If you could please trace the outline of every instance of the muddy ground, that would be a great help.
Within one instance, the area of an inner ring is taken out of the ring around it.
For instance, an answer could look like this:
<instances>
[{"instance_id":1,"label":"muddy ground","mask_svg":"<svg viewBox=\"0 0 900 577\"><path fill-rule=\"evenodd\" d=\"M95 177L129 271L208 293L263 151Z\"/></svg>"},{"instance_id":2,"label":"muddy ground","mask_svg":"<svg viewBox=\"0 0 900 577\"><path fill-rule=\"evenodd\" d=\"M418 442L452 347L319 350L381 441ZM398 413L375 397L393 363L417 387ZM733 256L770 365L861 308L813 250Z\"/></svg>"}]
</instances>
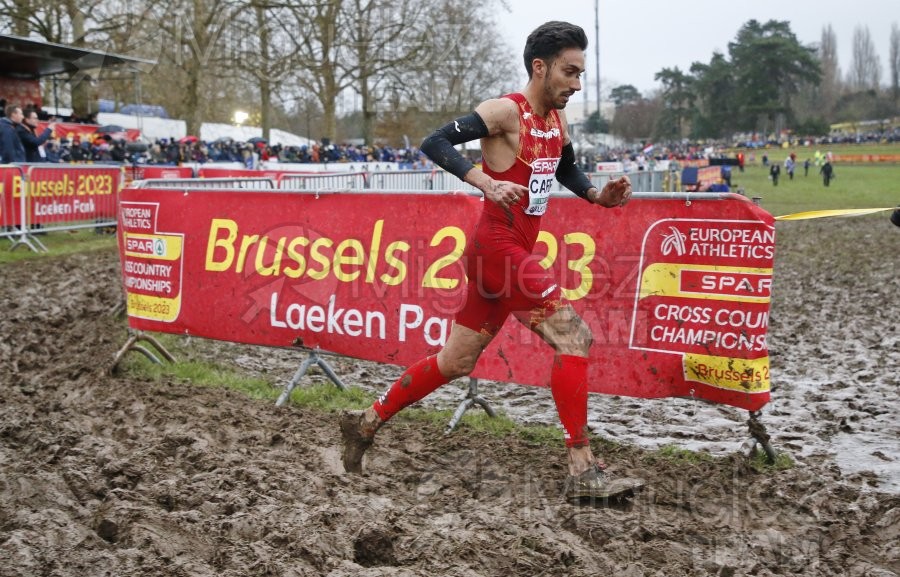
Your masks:
<instances>
[{"instance_id":1,"label":"muddy ground","mask_svg":"<svg viewBox=\"0 0 900 577\"><path fill-rule=\"evenodd\" d=\"M704 575L840 575L881 577L900 574L900 490L897 483L900 344L897 328L900 231L881 217L780 224L770 344L775 391L766 417L776 445L794 456L797 466L781 472L755 473L740 450L745 414L687 401L644 401L592 396L590 424L622 445L604 456L616 472L646 478L650 488L625 507L579 508L562 501L563 449L537 446L521 439L498 440L466 429L445 437L441 428L397 422L383 432L362 478L341 473L335 415L251 400L235 392L174 382L152 383L107 374L114 353L126 338L124 322L107 314L119 296L116 254L111 251L2 266L0 281L0 576L249 576ZM547 417L547 397L541 389L498 386L483 393L517 417ZM289 372L303 357L256 348L218 348L216 353L251 371ZM338 372L378 391L397 369L335 359ZM716 457L700 464L666 459L648 448L656 439L709 449Z\"/></svg>"}]
</instances>

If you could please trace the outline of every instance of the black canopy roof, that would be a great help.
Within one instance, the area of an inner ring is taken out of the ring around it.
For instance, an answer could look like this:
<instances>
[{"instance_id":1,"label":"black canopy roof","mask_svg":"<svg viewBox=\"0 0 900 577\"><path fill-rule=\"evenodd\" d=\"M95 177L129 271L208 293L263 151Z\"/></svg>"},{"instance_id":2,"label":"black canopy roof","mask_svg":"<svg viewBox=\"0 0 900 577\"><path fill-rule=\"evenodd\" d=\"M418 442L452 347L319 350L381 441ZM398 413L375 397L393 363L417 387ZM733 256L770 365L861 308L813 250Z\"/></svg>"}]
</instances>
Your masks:
<instances>
[{"instance_id":1,"label":"black canopy roof","mask_svg":"<svg viewBox=\"0 0 900 577\"><path fill-rule=\"evenodd\" d=\"M141 66L154 65L156 61L125 56L9 35L0 35L0 76L15 78L32 79L66 73L71 74L113 66L127 66L138 70Z\"/></svg>"}]
</instances>

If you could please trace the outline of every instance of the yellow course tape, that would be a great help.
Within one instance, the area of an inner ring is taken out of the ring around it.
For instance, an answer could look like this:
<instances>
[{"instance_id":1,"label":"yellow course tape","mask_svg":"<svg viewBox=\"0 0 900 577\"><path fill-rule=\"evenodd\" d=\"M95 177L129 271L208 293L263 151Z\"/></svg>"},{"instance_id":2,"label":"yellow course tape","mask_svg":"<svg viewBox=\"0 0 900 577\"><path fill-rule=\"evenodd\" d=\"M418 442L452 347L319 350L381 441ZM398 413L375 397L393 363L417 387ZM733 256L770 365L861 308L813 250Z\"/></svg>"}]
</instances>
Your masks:
<instances>
[{"instance_id":1,"label":"yellow course tape","mask_svg":"<svg viewBox=\"0 0 900 577\"><path fill-rule=\"evenodd\" d=\"M889 208L846 209L823 210L811 211L797 213L775 217L775 220L786 221L803 220L836 216L857 216L896 210L898 207L891 207Z\"/></svg>"}]
</instances>

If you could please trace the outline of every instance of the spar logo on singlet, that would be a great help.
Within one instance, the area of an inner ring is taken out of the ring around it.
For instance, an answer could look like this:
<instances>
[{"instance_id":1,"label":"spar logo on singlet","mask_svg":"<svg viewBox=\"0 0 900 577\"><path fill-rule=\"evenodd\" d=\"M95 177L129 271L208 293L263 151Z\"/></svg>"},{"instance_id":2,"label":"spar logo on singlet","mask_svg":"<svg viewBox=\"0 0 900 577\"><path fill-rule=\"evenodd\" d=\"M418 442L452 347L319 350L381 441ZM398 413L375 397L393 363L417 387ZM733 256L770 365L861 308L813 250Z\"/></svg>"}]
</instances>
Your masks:
<instances>
[{"instance_id":1,"label":"spar logo on singlet","mask_svg":"<svg viewBox=\"0 0 900 577\"><path fill-rule=\"evenodd\" d=\"M525 210L527 215L538 216L543 215L546 211L557 167L559 162L559 158L539 158L532 162L532 172L530 177L528 186L529 190L529 205Z\"/></svg>"},{"instance_id":2,"label":"spar logo on singlet","mask_svg":"<svg viewBox=\"0 0 900 577\"><path fill-rule=\"evenodd\" d=\"M554 138L558 138L560 135L560 128L555 127L546 132L534 127L530 128L530 135L537 138L549 139Z\"/></svg>"}]
</instances>

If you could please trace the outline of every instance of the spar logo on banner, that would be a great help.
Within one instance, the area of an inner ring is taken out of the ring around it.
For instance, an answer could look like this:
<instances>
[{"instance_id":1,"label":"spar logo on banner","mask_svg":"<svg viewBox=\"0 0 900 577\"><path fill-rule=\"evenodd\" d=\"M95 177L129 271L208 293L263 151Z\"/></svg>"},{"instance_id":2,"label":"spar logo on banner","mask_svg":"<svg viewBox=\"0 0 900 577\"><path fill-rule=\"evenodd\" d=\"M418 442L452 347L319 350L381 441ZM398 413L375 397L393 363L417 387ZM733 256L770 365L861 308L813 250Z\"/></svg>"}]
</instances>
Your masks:
<instances>
[{"instance_id":1,"label":"spar logo on banner","mask_svg":"<svg viewBox=\"0 0 900 577\"><path fill-rule=\"evenodd\" d=\"M122 258L123 277L126 290L128 315L133 317L170 323L178 318L181 308L184 234L162 233L156 229L160 208L158 203L121 202L119 214L119 224L121 228Z\"/></svg>"},{"instance_id":2,"label":"spar logo on banner","mask_svg":"<svg viewBox=\"0 0 900 577\"><path fill-rule=\"evenodd\" d=\"M768 393L770 381L766 334L768 326L775 238L774 227L758 221L664 219L648 227L642 243L640 271L631 335L630 348L681 355L685 381L715 388L748 393ZM636 343L638 318L647 338Z\"/></svg>"}]
</instances>

